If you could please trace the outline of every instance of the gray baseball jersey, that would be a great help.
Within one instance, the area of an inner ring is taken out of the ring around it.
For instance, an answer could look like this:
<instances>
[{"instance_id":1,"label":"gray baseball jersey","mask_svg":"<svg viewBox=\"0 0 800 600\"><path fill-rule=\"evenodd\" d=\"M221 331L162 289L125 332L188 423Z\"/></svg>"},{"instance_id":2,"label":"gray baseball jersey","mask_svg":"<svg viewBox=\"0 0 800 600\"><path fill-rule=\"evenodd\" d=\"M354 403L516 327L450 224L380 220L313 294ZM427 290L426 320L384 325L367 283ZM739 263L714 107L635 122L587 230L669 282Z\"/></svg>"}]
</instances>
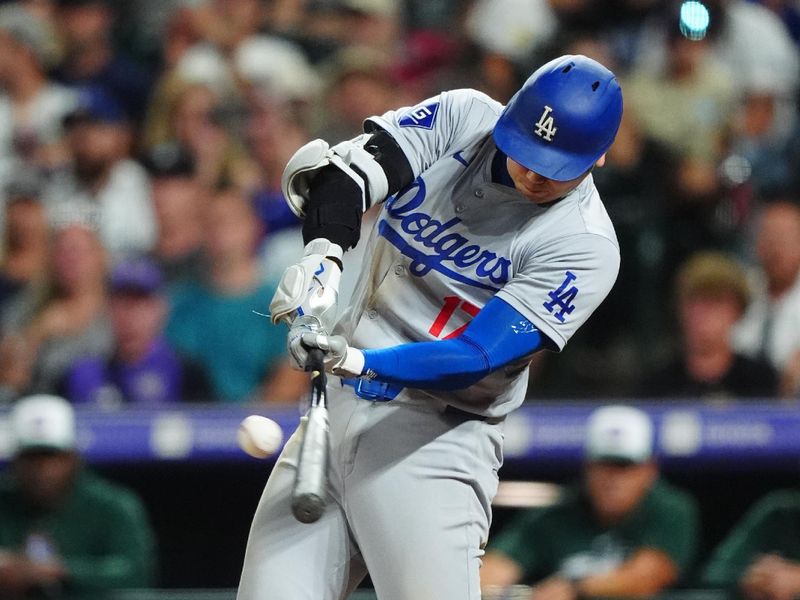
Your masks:
<instances>
[{"instance_id":1,"label":"gray baseball jersey","mask_svg":"<svg viewBox=\"0 0 800 600\"><path fill-rule=\"evenodd\" d=\"M487 539L502 457L503 420L479 418L447 409L447 405L490 416L503 416L524 400L529 356L496 371L466 390L436 393L406 389L392 402L370 402L333 376L329 379L330 443L327 508L319 522L302 525L290 515L291 492L304 425L291 436L273 470L253 520L239 589L238 600L343 600L368 571L381 600L480 600L479 567ZM522 197L515 189L492 182L491 163L496 150L490 134L502 107L478 91L462 90L444 93L418 106L388 113L372 120L397 140L411 164L416 181L384 204L368 240L361 275L349 306L335 328L360 348L379 348L415 341L443 339L458 335L494 294L525 315L518 327L537 327L560 349L603 299L613 284L620 260L614 232L590 176L562 200L544 207Z\"/></svg>"},{"instance_id":2,"label":"gray baseball jersey","mask_svg":"<svg viewBox=\"0 0 800 600\"><path fill-rule=\"evenodd\" d=\"M490 134L503 106L482 93L467 89L445 92L417 106L390 112L370 120L393 136L410 162L416 179L409 187L387 200L371 234L353 303L337 327L358 348L381 348L409 342L442 339L458 334L494 294L511 305L561 349L607 295L617 276L620 257L615 232L590 175L562 200L543 207L523 197L516 189L492 181L492 159L497 149ZM436 398L466 410L492 416L505 415L523 402L527 383L528 356L493 373L466 390L433 393ZM424 391L405 389L395 401L422 401L432 396Z\"/></svg>"}]
</instances>

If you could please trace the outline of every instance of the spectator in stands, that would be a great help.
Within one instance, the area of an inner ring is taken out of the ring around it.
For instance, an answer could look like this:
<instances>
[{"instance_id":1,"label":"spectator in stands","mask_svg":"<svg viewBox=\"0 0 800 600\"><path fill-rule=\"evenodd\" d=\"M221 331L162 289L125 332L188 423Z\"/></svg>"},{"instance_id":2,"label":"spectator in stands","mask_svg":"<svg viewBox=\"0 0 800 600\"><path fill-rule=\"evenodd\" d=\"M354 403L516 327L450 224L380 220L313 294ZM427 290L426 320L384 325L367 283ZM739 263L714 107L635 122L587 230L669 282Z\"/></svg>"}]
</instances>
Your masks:
<instances>
[{"instance_id":1,"label":"spectator in stands","mask_svg":"<svg viewBox=\"0 0 800 600\"><path fill-rule=\"evenodd\" d=\"M63 139L62 121L64 116L75 108L76 93L47 79L47 71L57 54L51 31L41 19L24 8L22 3L9 3L0 8L0 84L4 93L0 95L0 174L7 177L15 167L15 159L45 170L60 166L67 162L68 156Z\"/></svg>"},{"instance_id":2,"label":"spectator in stands","mask_svg":"<svg viewBox=\"0 0 800 600\"><path fill-rule=\"evenodd\" d=\"M800 80L800 58L787 28L773 12L758 3L745 0L713 0L710 5L720 4L724 10L724 16L720 19L724 28L715 41L715 54L724 63L737 87L748 88L755 82L770 79L779 84L787 95L796 94Z\"/></svg>"},{"instance_id":3,"label":"spectator in stands","mask_svg":"<svg viewBox=\"0 0 800 600\"><path fill-rule=\"evenodd\" d=\"M290 209L281 190L281 177L285 166L289 159L308 137L308 133L301 123L291 117L287 111L273 105L267 99L255 98L250 110L247 132L248 147L258 167L259 180L253 196L254 206L266 234L270 236L284 229L298 229L302 222Z\"/></svg>"},{"instance_id":4,"label":"spectator in stands","mask_svg":"<svg viewBox=\"0 0 800 600\"><path fill-rule=\"evenodd\" d=\"M361 134L364 120L371 115L382 114L391 108L398 100L398 94L403 93L391 79L389 60L385 54L374 49L352 47L341 50L333 57L328 65L328 86L325 99L326 111L326 120L317 135L324 139L346 139Z\"/></svg>"},{"instance_id":5,"label":"spectator in stands","mask_svg":"<svg viewBox=\"0 0 800 600\"><path fill-rule=\"evenodd\" d=\"M768 494L755 504L714 551L703 572L703 583L716 588L737 588L747 600L792 600L800 595L800 495L797 491L777 490Z\"/></svg>"},{"instance_id":6,"label":"spectator in stands","mask_svg":"<svg viewBox=\"0 0 800 600\"><path fill-rule=\"evenodd\" d=\"M265 6L261 0L226 0L221 2L209 2L200 4L195 7L195 26L203 39L228 54L243 40L258 32L263 25Z\"/></svg>"},{"instance_id":7,"label":"spectator in stands","mask_svg":"<svg viewBox=\"0 0 800 600\"><path fill-rule=\"evenodd\" d=\"M711 45L719 32L719 23L713 22L709 27L708 36L702 40L690 40L682 35L676 18L666 24L668 40L664 66L660 71L636 70L626 83L626 99L634 115L646 134L664 144L680 158L682 166L678 183L691 198L703 198L715 190L717 183L714 171L721 154L723 137L727 129L736 98L729 76L711 54Z\"/></svg>"},{"instance_id":8,"label":"spectator in stands","mask_svg":"<svg viewBox=\"0 0 800 600\"><path fill-rule=\"evenodd\" d=\"M735 347L742 353L765 359L780 373L780 393L785 396L796 396L800 391L800 206L787 200L768 204L764 209L758 229L756 251L763 273L764 283L758 287L756 296L738 327L734 340Z\"/></svg>"},{"instance_id":9,"label":"spectator in stands","mask_svg":"<svg viewBox=\"0 0 800 600\"><path fill-rule=\"evenodd\" d=\"M773 76L775 69L771 69L746 84L738 116L735 120L728 144L728 151L734 159L729 159L724 174L730 184L737 185L746 182L754 198L774 197L787 193L797 175L793 171L792 159L800 155L800 143L797 136L800 132L794 90L782 89L785 84L779 76ZM748 209L754 208L758 204L750 199ZM741 167L733 168L741 158L745 160ZM749 209L745 217L751 217Z\"/></svg>"},{"instance_id":10,"label":"spectator in stands","mask_svg":"<svg viewBox=\"0 0 800 600\"><path fill-rule=\"evenodd\" d=\"M653 456L653 426L648 416L638 409L622 406L607 406L595 410L588 422L585 445L586 462L582 484L566 491L557 503L546 508L523 512L491 541L481 569L481 587L488 592L522 582L533 584L533 598L552 600L572 600L590 597L618 598L651 596L677 583L692 563L698 531L698 508L690 496L659 479L659 471Z\"/></svg>"},{"instance_id":11,"label":"spectator in stands","mask_svg":"<svg viewBox=\"0 0 800 600\"><path fill-rule=\"evenodd\" d=\"M52 236L49 258L51 275L50 290L44 301L34 312L33 319L17 331L7 333L0 343L0 391L7 400L27 391L46 392L54 390L76 358L85 354L103 356L111 352L112 336L108 315L105 283L106 273L106 254L95 231L85 224L69 223L60 227Z\"/></svg>"},{"instance_id":12,"label":"spectator in stands","mask_svg":"<svg viewBox=\"0 0 800 600\"><path fill-rule=\"evenodd\" d=\"M179 145L166 143L157 146L145 157L144 164L151 178L152 188L152 197L157 223L158 234L153 254L164 275L167 285L182 280L199 278L205 267L203 252L203 231L204 213L208 200L209 193L195 178L195 164L190 154Z\"/></svg>"},{"instance_id":13,"label":"spectator in stands","mask_svg":"<svg viewBox=\"0 0 800 600\"><path fill-rule=\"evenodd\" d=\"M39 395L20 399L12 410L10 421L13 456L10 467L0 481L0 597L13 600L28 598L81 597L85 594L118 588L139 588L151 585L154 577L155 553L154 536L142 503L132 492L102 479L83 468L77 451L75 418L71 406L62 397Z\"/></svg>"},{"instance_id":14,"label":"spectator in stands","mask_svg":"<svg viewBox=\"0 0 800 600\"><path fill-rule=\"evenodd\" d=\"M399 47L402 34L400 5L392 0L339 0L337 8L342 19L342 42L348 46L355 46L374 49L385 52L390 52Z\"/></svg>"},{"instance_id":15,"label":"spectator in stands","mask_svg":"<svg viewBox=\"0 0 800 600\"><path fill-rule=\"evenodd\" d=\"M261 399L268 401L294 401L306 391L307 379L303 373L291 369L285 355L285 330L252 312L262 310L274 291L274 283L263 278L255 257L255 251L259 233L258 223L250 203L238 192L226 189L212 198L207 211L205 226L205 247L209 262L208 274L204 280L176 287L172 296L172 306L167 328L167 336L177 349L201 364L208 370L217 399L228 402Z\"/></svg>"},{"instance_id":16,"label":"spectator in stands","mask_svg":"<svg viewBox=\"0 0 800 600\"><path fill-rule=\"evenodd\" d=\"M265 277L279 279L285 269L302 254L302 236L298 235L302 222L291 210L283 195L280 183L283 169L291 156L307 139L307 132L300 122L288 114L288 110L276 105L263 94L253 94L253 99L247 134L250 150L259 168L260 180L252 195L252 203L262 225L262 238L259 249L260 261Z\"/></svg>"},{"instance_id":17,"label":"spectator in stands","mask_svg":"<svg viewBox=\"0 0 800 600\"><path fill-rule=\"evenodd\" d=\"M774 13L781 19L789 34L796 44L800 44L800 8L791 0L760 0L760 4Z\"/></svg>"},{"instance_id":18,"label":"spectator in stands","mask_svg":"<svg viewBox=\"0 0 800 600\"><path fill-rule=\"evenodd\" d=\"M201 40L201 31L195 18L196 10L189 6L183 6L175 7L169 14L160 35L157 39L157 43L160 47L162 71L171 71L187 51ZM153 97L157 92L153 90Z\"/></svg>"},{"instance_id":19,"label":"spectator in stands","mask_svg":"<svg viewBox=\"0 0 800 600\"><path fill-rule=\"evenodd\" d=\"M724 254L706 252L695 255L681 268L677 276L676 295L680 328L683 338L680 356L665 368L647 381L642 392L644 396L661 396L701 398L773 397L777 392L777 374L766 361L748 357L736 352L731 341L734 327L744 313L749 303L750 293L745 274L739 265Z\"/></svg>"},{"instance_id":20,"label":"spectator in stands","mask_svg":"<svg viewBox=\"0 0 800 600\"><path fill-rule=\"evenodd\" d=\"M675 7L672 19L663 25L668 39L663 66L659 69L645 67L635 70L623 84L626 95L626 110L635 120L646 136L662 144L673 156L676 162L675 178L664 184L673 192L674 204L668 211L671 245L678 250L680 262L699 249L728 242L733 233L730 229L721 227L716 210L723 192L718 172L724 149L723 142L730 128L738 91L732 84L730 76L711 52L713 43L719 33L717 14L712 15L707 37L701 40L689 40L681 34L677 18L679 11Z\"/></svg>"},{"instance_id":21,"label":"spectator in stands","mask_svg":"<svg viewBox=\"0 0 800 600\"><path fill-rule=\"evenodd\" d=\"M479 66L482 82L480 89L504 104L520 87L519 75L531 60L552 42L559 29L559 22L552 2L545 0L478 0L470 7L465 24L466 35L481 49ZM610 64L600 61L608 67L613 68Z\"/></svg>"},{"instance_id":22,"label":"spectator in stands","mask_svg":"<svg viewBox=\"0 0 800 600\"><path fill-rule=\"evenodd\" d=\"M297 120L310 118L309 113L321 87L321 78L303 51L297 44L276 36L260 34L250 37L239 44L232 58L233 68L240 87L240 93L248 106L258 103L288 109Z\"/></svg>"},{"instance_id":23,"label":"spectator in stands","mask_svg":"<svg viewBox=\"0 0 800 600\"><path fill-rule=\"evenodd\" d=\"M188 82L175 75L163 83L157 99L152 106L144 137L146 146L152 148L163 143L177 143L187 150L194 160L196 177L199 183L209 189L231 186L245 189L257 179L255 169L240 140L227 130L224 118L230 109L223 110L222 92L209 83ZM233 98L225 102L236 109Z\"/></svg>"},{"instance_id":24,"label":"spectator in stands","mask_svg":"<svg viewBox=\"0 0 800 600\"><path fill-rule=\"evenodd\" d=\"M157 266L146 258L132 258L119 263L113 270L109 281L111 322L115 338L113 357L88 357L79 359L71 368L64 383L65 396L74 403L91 403L107 408L115 408L125 405L149 406L169 404L182 401L209 401L214 398L204 368L178 355L167 343L162 334L168 308L163 289L163 278Z\"/></svg>"},{"instance_id":25,"label":"spectator in stands","mask_svg":"<svg viewBox=\"0 0 800 600\"><path fill-rule=\"evenodd\" d=\"M143 168L129 157L131 131L121 106L99 87L85 88L80 92L78 108L67 117L68 141L73 159L73 167L55 177L48 188L47 199L53 209L53 219L69 219L76 213L84 213L98 224L103 243L113 258L132 252L141 253L149 251L155 242L156 230L147 175Z\"/></svg>"},{"instance_id":26,"label":"spectator in stands","mask_svg":"<svg viewBox=\"0 0 800 600\"><path fill-rule=\"evenodd\" d=\"M54 74L56 79L69 86L81 88L88 86L99 87L107 95L122 106L125 113L135 121L140 120L147 105L151 83L151 76L135 63L117 51L112 38L115 16L114 4L103 0L57 0L56 21L64 48L64 58Z\"/></svg>"},{"instance_id":27,"label":"spectator in stands","mask_svg":"<svg viewBox=\"0 0 800 600\"><path fill-rule=\"evenodd\" d=\"M6 332L18 329L32 317L31 311L38 305L45 288L48 257L49 230L45 208L40 198L41 188L38 175L30 171L21 171L14 176L4 190L6 199L2 257L0 264L0 337Z\"/></svg>"}]
</instances>

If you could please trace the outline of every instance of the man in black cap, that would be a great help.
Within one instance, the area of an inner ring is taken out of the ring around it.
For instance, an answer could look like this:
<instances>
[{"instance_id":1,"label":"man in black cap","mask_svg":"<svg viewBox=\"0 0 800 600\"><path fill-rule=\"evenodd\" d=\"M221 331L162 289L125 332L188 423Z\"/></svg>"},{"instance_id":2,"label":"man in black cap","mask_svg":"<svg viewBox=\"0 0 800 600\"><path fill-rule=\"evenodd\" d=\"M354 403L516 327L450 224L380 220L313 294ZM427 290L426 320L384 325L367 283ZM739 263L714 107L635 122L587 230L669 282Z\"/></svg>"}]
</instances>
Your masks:
<instances>
[{"instance_id":1,"label":"man in black cap","mask_svg":"<svg viewBox=\"0 0 800 600\"><path fill-rule=\"evenodd\" d=\"M157 229L151 201L149 180L142 166L130 158L131 132L129 117L119 102L99 86L89 86L79 90L77 108L65 118L66 138L72 160L71 167L55 174L47 190L46 199L51 209L51 220L56 224L75 220L76 216L86 221L97 223L103 244L115 260L130 253L145 253L150 251L155 241Z\"/></svg>"}]
</instances>

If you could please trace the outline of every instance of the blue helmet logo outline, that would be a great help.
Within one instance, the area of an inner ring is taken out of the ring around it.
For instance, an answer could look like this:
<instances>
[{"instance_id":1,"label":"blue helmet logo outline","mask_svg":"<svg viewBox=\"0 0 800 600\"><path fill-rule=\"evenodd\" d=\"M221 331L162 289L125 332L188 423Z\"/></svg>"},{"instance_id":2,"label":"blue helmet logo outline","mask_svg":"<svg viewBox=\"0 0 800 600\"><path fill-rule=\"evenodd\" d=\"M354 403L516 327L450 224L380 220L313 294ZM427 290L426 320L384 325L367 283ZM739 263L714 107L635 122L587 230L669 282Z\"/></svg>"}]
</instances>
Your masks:
<instances>
[{"instance_id":1,"label":"blue helmet logo outline","mask_svg":"<svg viewBox=\"0 0 800 600\"><path fill-rule=\"evenodd\" d=\"M569 181L588 171L612 144L620 124L623 110L622 92L614 74L600 63L582 55L567 55L554 59L537 69L508 103L494 127L493 134L497 147L516 162L544 177L558 181Z\"/></svg>"}]
</instances>

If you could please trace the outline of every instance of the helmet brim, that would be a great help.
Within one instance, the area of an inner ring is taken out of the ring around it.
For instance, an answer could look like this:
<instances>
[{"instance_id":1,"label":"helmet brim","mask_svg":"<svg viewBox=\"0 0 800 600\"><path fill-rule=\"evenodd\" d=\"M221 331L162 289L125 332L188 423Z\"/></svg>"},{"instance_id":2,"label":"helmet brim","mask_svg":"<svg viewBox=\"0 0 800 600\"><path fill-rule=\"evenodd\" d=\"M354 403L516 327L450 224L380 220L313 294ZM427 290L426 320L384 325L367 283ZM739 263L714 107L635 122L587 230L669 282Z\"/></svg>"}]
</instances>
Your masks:
<instances>
[{"instance_id":1,"label":"helmet brim","mask_svg":"<svg viewBox=\"0 0 800 600\"><path fill-rule=\"evenodd\" d=\"M542 143L536 144L531 142L531 137L523 135L512 125L507 125L502 117L494 127L493 135L496 146L511 159L528 169L543 177L556 181L567 181L577 178L590 170L603 153L578 154Z\"/></svg>"}]
</instances>

